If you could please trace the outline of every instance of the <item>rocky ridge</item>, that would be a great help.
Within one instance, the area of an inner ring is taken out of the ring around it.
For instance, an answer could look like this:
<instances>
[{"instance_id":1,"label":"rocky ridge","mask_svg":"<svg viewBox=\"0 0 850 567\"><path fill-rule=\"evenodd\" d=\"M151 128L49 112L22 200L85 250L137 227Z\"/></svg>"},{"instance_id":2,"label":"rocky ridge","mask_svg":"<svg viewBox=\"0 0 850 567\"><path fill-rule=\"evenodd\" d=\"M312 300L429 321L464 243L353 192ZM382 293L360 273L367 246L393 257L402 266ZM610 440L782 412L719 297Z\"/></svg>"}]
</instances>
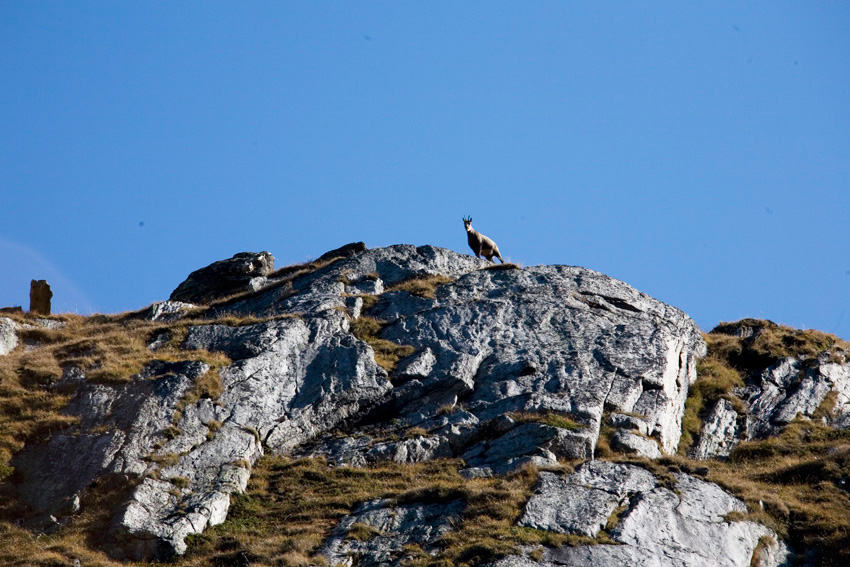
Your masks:
<instances>
[{"instance_id":1,"label":"rocky ridge","mask_svg":"<svg viewBox=\"0 0 850 567\"><path fill-rule=\"evenodd\" d=\"M233 285L226 292L206 291L213 305L200 307L173 301L156 305L139 316L174 322L201 308L210 318L245 318L246 323L188 325L182 348L225 353L233 363L217 372L221 393L185 403L187 390L212 376L210 366L200 361L152 362L125 384L91 383L84 368L68 366L57 386L75 392L65 412L79 418L79 428L54 434L44 444L27 447L12 462L23 479L18 493L45 523L58 526L74 516L88 487L99 478L122 474L133 489L113 520L112 555L130 559L167 558L186 551L186 538L226 519L233 492L243 491L259 458L268 453L326 458L332 465L363 466L384 461L412 463L441 458L462 459L462 474L471 479L508 474L530 464L543 469L518 525L524 528L596 537L604 526L617 545L564 546L502 559L499 565L644 565L748 565L758 547L763 566L781 564L788 552L777 535L758 523L726 520L728 513L745 511L744 504L713 484L683 473L668 487L643 468L592 460L602 442L622 452L654 458L677 451L685 402L705 346L698 328L684 313L598 272L569 266L503 267L437 247L402 245L370 250L353 249L307 272L273 271L265 252L261 279L249 278L249 292L233 297ZM390 566L410 540L430 550L463 512L463 502L403 504L376 499L346 515L321 549L332 562ZM379 327L374 339L405 348L397 364L378 365L375 352L381 345L356 331L368 319ZM374 527L379 535L360 543L344 536L354 524ZM587 462L567 475L548 472L573 459ZM238 255L238 265L255 265L250 255ZM152 337L149 347L155 350L163 337ZM718 431L728 423L720 415Z\"/></svg>"},{"instance_id":2,"label":"rocky ridge","mask_svg":"<svg viewBox=\"0 0 850 567\"><path fill-rule=\"evenodd\" d=\"M850 365L847 346L832 345L833 339L821 333L796 331L783 328L769 321L744 320L738 323L721 325L711 333L737 345L729 355L729 363L738 369L742 382L713 403L704 419L699 438L688 453L698 459L728 456L740 442L771 438L779 434L796 419L816 420L840 430L850 429Z\"/></svg>"}]
</instances>

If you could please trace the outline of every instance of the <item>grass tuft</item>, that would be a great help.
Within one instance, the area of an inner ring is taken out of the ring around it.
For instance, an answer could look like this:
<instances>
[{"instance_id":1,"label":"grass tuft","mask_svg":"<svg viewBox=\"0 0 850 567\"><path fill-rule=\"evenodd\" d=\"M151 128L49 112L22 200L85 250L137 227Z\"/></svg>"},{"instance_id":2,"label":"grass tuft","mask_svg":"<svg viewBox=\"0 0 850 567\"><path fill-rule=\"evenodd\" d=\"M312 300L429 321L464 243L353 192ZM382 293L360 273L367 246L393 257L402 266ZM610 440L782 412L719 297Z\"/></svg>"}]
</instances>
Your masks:
<instances>
[{"instance_id":1,"label":"grass tuft","mask_svg":"<svg viewBox=\"0 0 850 567\"><path fill-rule=\"evenodd\" d=\"M494 263L491 265L479 269L486 271L516 270L522 269L520 268L522 267L514 263L509 262L507 263L500 263L498 264Z\"/></svg>"},{"instance_id":2,"label":"grass tuft","mask_svg":"<svg viewBox=\"0 0 850 567\"><path fill-rule=\"evenodd\" d=\"M361 522L357 522L350 527L347 533L349 538L365 542L383 534L375 527Z\"/></svg>"},{"instance_id":3,"label":"grass tuft","mask_svg":"<svg viewBox=\"0 0 850 567\"><path fill-rule=\"evenodd\" d=\"M377 336L386 323L367 316L362 316L350 321L350 328L353 335L373 347L375 362L390 374L392 373L400 360L414 353L415 349L408 345L399 345L388 340L382 339Z\"/></svg>"},{"instance_id":4,"label":"grass tuft","mask_svg":"<svg viewBox=\"0 0 850 567\"><path fill-rule=\"evenodd\" d=\"M512 412L507 415L518 423L535 422L572 431L579 431L585 429L587 426L575 420L570 415L549 411L544 412Z\"/></svg>"},{"instance_id":5,"label":"grass tuft","mask_svg":"<svg viewBox=\"0 0 850 567\"><path fill-rule=\"evenodd\" d=\"M443 275L423 275L410 278L388 287L385 292L398 291L404 291L416 296L424 298L434 298L437 287L453 282L453 279Z\"/></svg>"}]
</instances>

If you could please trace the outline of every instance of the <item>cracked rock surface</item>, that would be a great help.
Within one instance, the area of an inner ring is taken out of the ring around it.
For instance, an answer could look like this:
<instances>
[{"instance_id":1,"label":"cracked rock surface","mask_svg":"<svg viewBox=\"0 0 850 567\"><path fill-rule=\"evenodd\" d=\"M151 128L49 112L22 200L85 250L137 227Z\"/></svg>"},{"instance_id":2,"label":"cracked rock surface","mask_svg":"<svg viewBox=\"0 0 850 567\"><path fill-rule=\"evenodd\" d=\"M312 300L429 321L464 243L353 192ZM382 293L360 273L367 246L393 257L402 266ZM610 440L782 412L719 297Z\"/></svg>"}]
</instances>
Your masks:
<instances>
[{"instance_id":1,"label":"cracked rock surface","mask_svg":"<svg viewBox=\"0 0 850 567\"><path fill-rule=\"evenodd\" d=\"M395 567L403 564L403 550L405 545L414 544L427 552L433 550L435 542L451 529L452 523L458 521L465 506L464 501L456 500L446 503L420 503L397 505L388 500L377 500L365 503L341 521L324 544L320 552L331 565L356 565L360 567ZM367 537L352 537L352 530L358 526L367 530Z\"/></svg>"},{"instance_id":2,"label":"cracked rock surface","mask_svg":"<svg viewBox=\"0 0 850 567\"><path fill-rule=\"evenodd\" d=\"M774 358L762 354L762 360L743 362L741 371L746 384L732 391L740 402L736 407L727 400L721 399L706 413L698 440L689 452L689 456L699 459L728 456L737 444L743 441L773 437L781 433L787 425L796 419L819 420L837 429L847 429L850 425L850 364L844 354L839 355L828 350L817 356L803 355ZM745 343L755 341L763 329L749 324L745 320L734 324L723 324L720 333L737 337ZM767 321L767 329L778 326Z\"/></svg>"},{"instance_id":3,"label":"cracked rock surface","mask_svg":"<svg viewBox=\"0 0 850 567\"><path fill-rule=\"evenodd\" d=\"M591 459L605 418L640 454L668 454L676 451L687 390L696 377L695 362L706 351L699 329L686 314L608 276L582 268L565 266L495 269L486 261L431 246L399 245L363 251L357 246L337 260L312 271L248 269L252 292L211 308L208 315L265 318L239 326L212 323L188 327L183 348L225 352L234 362L219 371L221 394L182 404L185 393L210 370L203 362L154 362L124 385L92 384L81 370L69 366L60 386L76 389L66 413L80 417L79 429L54 434L46 443L26 448L13 463L27 480L20 492L32 509L61 523L63 503L80 497L96 479L111 474L125 475L134 487L113 521L114 556L154 560L185 552L185 537L225 520L231 492L244 490L254 462L265 453L325 456L332 464L362 465L381 460L412 462L444 457L464 458L468 477L502 474L530 462L545 466L559 459ZM412 347L411 354L388 371L376 364L374 347L351 332L353 323L363 316L380 320L378 339ZM619 495L600 489L593 493L606 503L580 531L598 531L598 517ZM649 509L666 510L667 488L642 491ZM444 276L430 293L411 293L404 284L431 276ZM175 304L149 310L150 318L178 318L187 307ZM573 529L561 513L546 520L555 529ZM386 504L377 505L362 522L375 522ZM662 545L636 536L641 545ZM671 510L660 517L677 518ZM632 537L623 525L622 538ZM413 511L395 510L402 517Z\"/></svg>"},{"instance_id":4,"label":"cracked rock surface","mask_svg":"<svg viewBox=\"0 0 850 567\"><path fill-rule=\"evenodd\" d=\"M619 567L624 565L647 567L750 567L756 547L762 544L761 567L774 567L784 564L789 556L788 549L768 527L749 521L726 521L727 515L733 512L746 513L746 505L716 485L685 474L676 474L674 490L659 486L651 474L637 466L590 462L584 464L573 474L560 478L550 473L541 473L535 493L529 501L520 524L561 532L595 536L618 506L622 508L609 535L618 545L596 545L545 549L541 560L519 556L506 558L493 564L498 567L549 567L553 566L586 567Z\"/></svg>"}]
</instances>

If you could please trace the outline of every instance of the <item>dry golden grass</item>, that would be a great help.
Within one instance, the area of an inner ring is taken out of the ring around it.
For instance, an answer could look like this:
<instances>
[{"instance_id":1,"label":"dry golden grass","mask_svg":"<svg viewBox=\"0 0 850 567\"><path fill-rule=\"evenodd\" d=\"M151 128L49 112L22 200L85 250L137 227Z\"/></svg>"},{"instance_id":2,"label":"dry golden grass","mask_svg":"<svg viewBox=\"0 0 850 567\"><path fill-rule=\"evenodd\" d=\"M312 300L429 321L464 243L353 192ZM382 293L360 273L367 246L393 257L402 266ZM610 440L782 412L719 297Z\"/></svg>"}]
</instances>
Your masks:
<instances>
[{"instance_id":1,"label":"dry golden grass","mask_svg":"<svg viewBox=\"0 0 850 567\"><path fill-rule=\"evenodd\" d=\"M832 428L820 420L831 416L838 395L831 392L814 414L814 420L798 419L791 423L778 435L767 439L740 443L727 460L691 461L680 456L663 460L668 465L685 471L708 468L708 479L723 486L747 503L750 512L740 519L751 519L768 525L798 548L815 550L817 565L850 565L850 495L846 486L850 473L850 432ZM709 355L698 364L698 380L690 391L683 420L683 435L680 452L684 452L701 427L703 414L717 399L724 398L733 403L740 414L747 411L740 399L734 397L733 390L784 356L794 356L811 360L815 357L826 356L831 360L844 361L850 345L834 336L817 331L791 329L768 321L744 320L737 323L722 324L706 336ZM743 339L729 334L738 326L755 328L754 336Z\"/></svg>"},{"instance_id":2,"label":"dry golden grass","mask_svg":"<svg viewBox=\"0 0 850 567\"><path fill-rule=\"evenodd\" d=\"M515 422L519 423L536 422L572 431L578 431L586 428L586 425L579 423L570 416L566 414L547 411L545 412L512 412L508 414Z\"/></svg>"},{"instance_id":3,"label":"dry golden grass","mask_svg":"<svg viewBox=\"0 0 850 567\"><path fill-rule=\"evenodd\" d=\"M513 525L521 512L537 476L536 468L528 467L513 475L488 479L465 479L457 473L460 461L442 460L412 465L385 463L368 468L330 467L321 459L291 460L269 456L260 461L254 470L246 495L235 495L228 519L225 523L191 539L189 554L179 564L193 567L220 563L238 556L251 557L254 565L281 565L285 566L322 564L321 558L313 556L329 532L341 518L362 502L378 498L390 498L401 504L445 502L460 499L466 502L466 508L455 530L440 542L441 552L435 557L425 554L415 545L406 549L408 565L423 566L477 564L517 552L518 546L530 544L559 545L565 542L578 542L577 538L517 527ZM379 535L372 526L355 525L350 536L365 540Z\"/></svg>"},{"instance_id":4,"label":"dry golden grass","mask_svg":"<svg viewBox=\"0 0 850 567\"><path fill-rule=\"evenodd\" d=\"M106 540L113 514L123 502L127 493L138 482L137 478L128 478L123 475L112 475L98 479L81 503L81 512L60 529L50 534L35 533L17 525L9 519L24 516L24 511L16 509L13 495L8 484L0 485L0 536L0 564L11 567L64 567L72 565L76 558L86 567L125 567L131 564L114 560L101 550ZM154 564L145 564L150 567Z\"/></svg>"},{"instance_id":5,"label":"dry golden grass","mask_svg":"<svg viewBox=\"0 0 850 567\"><path fill-rule=\"evenodd\" d=\"M362 315L358 318L350 321L350 327L352 334L372 347L376 363L389 373L393 371L401 359L411 355L416 350L410 345L399 345L388 340L382 339L377 336L385 323L376 319Z\"/></svg>"},{"instance_id":6,"label":"dry golden grass","mask_svg":"<svg viewBox=\"0 0 850 567\"><path fill-rule=\"evenodd\" d=\"M385 292L400 291L404 291L416 296L426 298L434 298L437 287L450 283L455 280L442 275L423 275L404 280L388 287Z\"/></svg>"},{"instance_id":7,"label":"dry golden grass","mask_svg":"<svg viewBox=\"0 0 850 567\"><path fill-rule=\"evenodd\" d=\"M806 330L796 329L765 320L745 319L735 323L721 323L706 336L711 338L713 342L710 346L717 357L728 362L732 367L745 372L763 369L781 358L792 356L803 358L810 358L827 353L832 360L843 362L850 353L850 344L834 335L815 330ZM754 331L753 336L745 339L740 339L730 334L738 327L751 327Z\"/></svg>"}]
</instances>

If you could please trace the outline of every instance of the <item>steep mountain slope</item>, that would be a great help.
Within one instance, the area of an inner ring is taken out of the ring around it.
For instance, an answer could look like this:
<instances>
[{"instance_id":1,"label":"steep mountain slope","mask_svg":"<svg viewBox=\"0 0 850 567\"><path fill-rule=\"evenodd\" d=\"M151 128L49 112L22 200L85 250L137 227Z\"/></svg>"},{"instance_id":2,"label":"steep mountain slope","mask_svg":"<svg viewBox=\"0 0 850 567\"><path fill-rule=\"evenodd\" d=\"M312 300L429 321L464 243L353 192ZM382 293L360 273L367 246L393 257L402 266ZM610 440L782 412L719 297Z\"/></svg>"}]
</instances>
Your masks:
<instances>
[{"instance_id":1,"label":"steep mountain slope","mask_svg":"<svg viewBox=\"0 0 850 567\"><path fill-rule=\"evenodd\" d=\"M232 265L217 262L208 281L200 269L180 287L183 295L202 288L203 307L169 300L141 312L107 317L3 320L6 349L2 377L6 431L26 426L28 434L8 437L4 517L22 520L20 528L4 523L7 539L25 551L25 533L51 532L57 564L75 555L93 564L157 559L189 564L355 564L644 565L780 565L788 556L781 525L757 515L751 505L703 478L715 468L677 456L689 391L706 348L701 332L685 314L605 275L578 267L498 265L435 247L398 246L369 250L349 245L311 264L272 271L269 253L237 255ZM708 410L694 410L683 447L696 439L694 458L717 455L699 447L745 445L755 437L708 443L714 433L702 425ZM42 401L43 412L30 414L11 406L24 396ZM62 534L77 534L89 543L69 548ZM216 293L215 278L226 280L226 289ZM711 402L734 402L721 392ZM836 361L832 377L847 367Z\"/></svg>"}]
</instances>

